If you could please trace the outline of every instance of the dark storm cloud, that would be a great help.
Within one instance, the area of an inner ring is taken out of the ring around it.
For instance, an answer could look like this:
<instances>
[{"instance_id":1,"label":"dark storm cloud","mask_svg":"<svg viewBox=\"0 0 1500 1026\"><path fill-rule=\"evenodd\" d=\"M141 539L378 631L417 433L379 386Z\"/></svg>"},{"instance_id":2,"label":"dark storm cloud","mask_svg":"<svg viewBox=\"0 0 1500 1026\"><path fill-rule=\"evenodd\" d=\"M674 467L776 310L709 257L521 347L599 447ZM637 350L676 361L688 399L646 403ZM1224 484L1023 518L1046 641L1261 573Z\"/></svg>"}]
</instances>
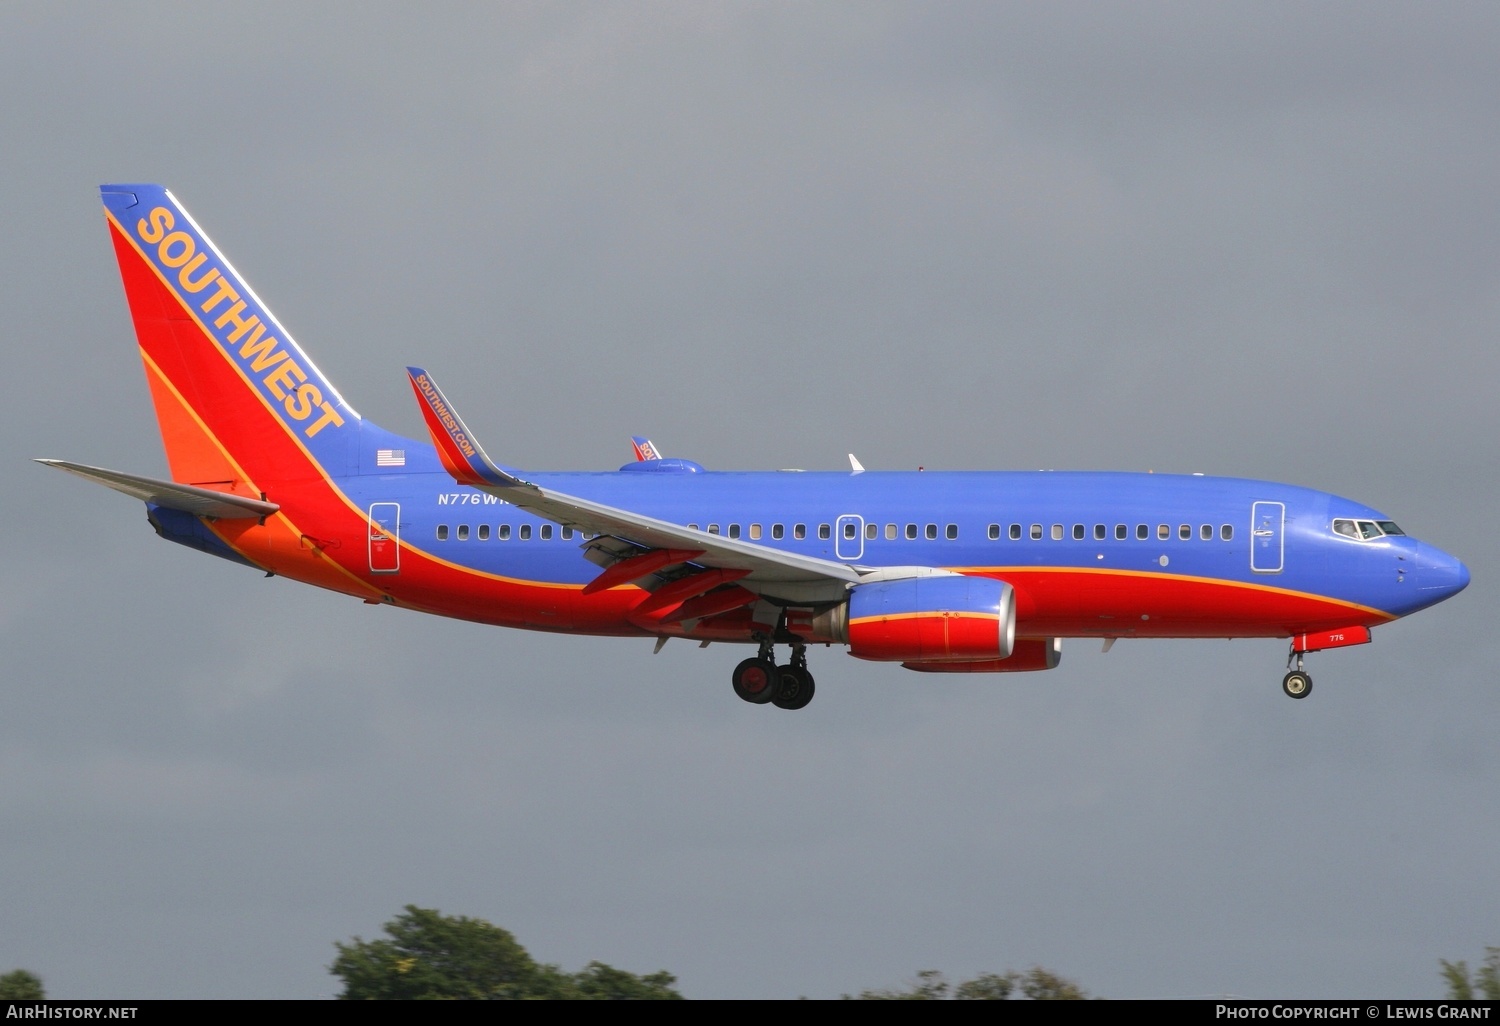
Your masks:
<instances>
[{"instance_id":1,"label":"dark storm cloud","mask_svg":"<svg viewBox=\"0 0 1500 1026\"><path fill-rule=\"evenodd\" d=\"M959 975L1044 963L1109 996L1437 994L1437 958L1474 958L1497 938L1493 604L1497 329L1498 16L1490 5L551 5L515 8L117 5L83 11L10 4L0 16L0 168L10 201L0 267L12 398L0 410L7 454L0 810L9 884L0 894L0 966L33 968L60 997L331 994L331 941L374 932L407 901L495 920L548 961L673 969L690 996L833 996L937 966ZM1062 668L1039 678L937 682L819 652L820 699L799 716L766 716L729 695L730 649L532 636L368 608L155 542L135 504L24 463L48 455L157 474L165 468L93 188L131 178L166 181L356 407L396 431L420 431L400 368L419 360L443 380L493 454L523 466L607 468L628 459L631 432L716 467L839 466L850 449L872 467L1104 467L1223 473L1291 480L1367 500L1469 563L1476 583L1452 604L1380 630L1371 647L1316 657L1317 695L1303 704L1281 698L1278 643L1069 644Z\"/></svg>"}]
</instances>

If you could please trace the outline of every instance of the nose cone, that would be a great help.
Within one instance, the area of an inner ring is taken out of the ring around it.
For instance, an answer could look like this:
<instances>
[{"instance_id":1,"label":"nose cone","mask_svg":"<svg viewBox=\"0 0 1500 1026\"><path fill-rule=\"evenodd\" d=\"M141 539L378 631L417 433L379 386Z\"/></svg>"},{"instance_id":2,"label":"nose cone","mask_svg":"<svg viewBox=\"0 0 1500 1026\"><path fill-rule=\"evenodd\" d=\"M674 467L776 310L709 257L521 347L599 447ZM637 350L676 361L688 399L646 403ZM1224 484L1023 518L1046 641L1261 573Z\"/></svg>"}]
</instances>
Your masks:
<instances>
[{"instance_id":1,"label":"nose cone","mask_svg":"<svg viewBox=\"0 0 1500 1026\"><path fill-rule=\"evenodd\" d=\"M1416 579L1417 588L1427 604L1439 602L1463 590L1470 582L1469 570L1460 560L1433 546L1421 542L1417 556L1418 573Z\"/></svg>"}]
</instances>

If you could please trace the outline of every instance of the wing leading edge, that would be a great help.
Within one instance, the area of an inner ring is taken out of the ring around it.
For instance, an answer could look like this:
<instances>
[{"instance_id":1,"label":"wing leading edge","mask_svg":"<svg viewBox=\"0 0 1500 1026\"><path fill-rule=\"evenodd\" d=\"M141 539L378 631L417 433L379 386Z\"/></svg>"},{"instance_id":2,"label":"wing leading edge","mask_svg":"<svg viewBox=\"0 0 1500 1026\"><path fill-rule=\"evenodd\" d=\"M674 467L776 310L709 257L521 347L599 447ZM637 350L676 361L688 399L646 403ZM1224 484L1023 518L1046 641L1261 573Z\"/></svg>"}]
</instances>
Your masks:
<instances>
[{"instance_id":1,"label":"wing leading edge","mask_svg":"<svg viewBox=\"0 0 1500 1026\"><path fill-rule=\"evenodd\" d=\"M616 538L644 550L674 550L697 553L691 563L712 570L746 571L739 583L758 585L827 585L830 599L838 597L848 587L865 579L856 567L727 538L549 489L525 480L493 464L434 381L422 368L408 367L409 376L426 423L443 464L456 481L494 495L536 516L595 535Z\"/></svg>"}]
</instances>

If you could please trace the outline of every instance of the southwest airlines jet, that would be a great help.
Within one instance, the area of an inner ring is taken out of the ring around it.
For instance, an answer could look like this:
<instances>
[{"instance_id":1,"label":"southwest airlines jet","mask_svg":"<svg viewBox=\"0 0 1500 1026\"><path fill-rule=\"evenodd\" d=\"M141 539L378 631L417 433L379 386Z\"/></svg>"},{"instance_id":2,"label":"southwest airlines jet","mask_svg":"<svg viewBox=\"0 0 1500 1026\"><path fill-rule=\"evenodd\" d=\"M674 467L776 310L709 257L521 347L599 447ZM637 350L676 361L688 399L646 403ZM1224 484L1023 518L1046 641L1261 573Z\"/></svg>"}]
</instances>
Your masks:
<instances>
[{"instance_id":1,"label":"southwest airlines jet","mask_svg":"<svg viewBox=\"0 0 1500 1026\"><path fill-rule=\"evenodd\" d=\"M169 191L157 184L103 185L103 203L170 469L169 481L54 460L41 461L143 500L158 535L216 556L379 604L517 628L566 633L749 644L756 650L732 671L733 690L747 702L802 709L815 693L805 654L810 645L842 645L855 657L932 673L1039 671L1057 666L1064 638L1238 638L1290 638L1285 694L1303 699L1312 689L1303 654L1369 642L1370 629L1456 595L1470 580L1461 561L1404 533L1387 515L1350 500L1300 487L1242 479L1126 473L866 472L851 456L851 472L709 472L689 460L666 458L645 438L635 439L637 459L614 472L534 473L491 461L428 372L409 367L409 378L431 441L402 438L362 418L323 375Z\"/></svg>"}]
</instances>

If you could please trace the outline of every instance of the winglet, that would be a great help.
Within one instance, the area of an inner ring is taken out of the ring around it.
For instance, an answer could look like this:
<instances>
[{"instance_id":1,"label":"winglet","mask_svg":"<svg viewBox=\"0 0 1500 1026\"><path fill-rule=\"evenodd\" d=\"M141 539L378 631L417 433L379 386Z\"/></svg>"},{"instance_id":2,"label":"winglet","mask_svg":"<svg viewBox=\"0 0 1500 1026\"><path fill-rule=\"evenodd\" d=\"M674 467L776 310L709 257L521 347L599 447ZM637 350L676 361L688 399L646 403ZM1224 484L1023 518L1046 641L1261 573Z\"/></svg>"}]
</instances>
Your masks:
<instances>
[{"instance_id":1,"label":"winglet","mask_svg":"<svg viewBox=\"0 0 1500 1026\"><path fill-rule=\"evenodd\" d=\"M865 470L864 466L858 461L854 454L849 453L848 456L851 466L851 470L853 474L863 473Z\"/></svg>"},{"instance_id":2,"label":"winglet","mask_svg":"<svg viewBox=\"0 0 1500 1026\"><path fill-rule=\"evenodd\" d=\"M436 384L422 368L407 367L409 378L431 437L444 467L459 483L476 487L511 487L525 485L523 481L499 469L484 452Z\"/></svg>"},{"instance_id":3,"label":"winglet","mask_svg":"<svg viewBox=\"0 0 1500 1026\"><path fill-rule=\"evenodd\" d=\"M632 436L632 441L637 461L645 461L660 460L662 457L659 451L649 439L641 436Z\"/></svg>"}]
</instances>

